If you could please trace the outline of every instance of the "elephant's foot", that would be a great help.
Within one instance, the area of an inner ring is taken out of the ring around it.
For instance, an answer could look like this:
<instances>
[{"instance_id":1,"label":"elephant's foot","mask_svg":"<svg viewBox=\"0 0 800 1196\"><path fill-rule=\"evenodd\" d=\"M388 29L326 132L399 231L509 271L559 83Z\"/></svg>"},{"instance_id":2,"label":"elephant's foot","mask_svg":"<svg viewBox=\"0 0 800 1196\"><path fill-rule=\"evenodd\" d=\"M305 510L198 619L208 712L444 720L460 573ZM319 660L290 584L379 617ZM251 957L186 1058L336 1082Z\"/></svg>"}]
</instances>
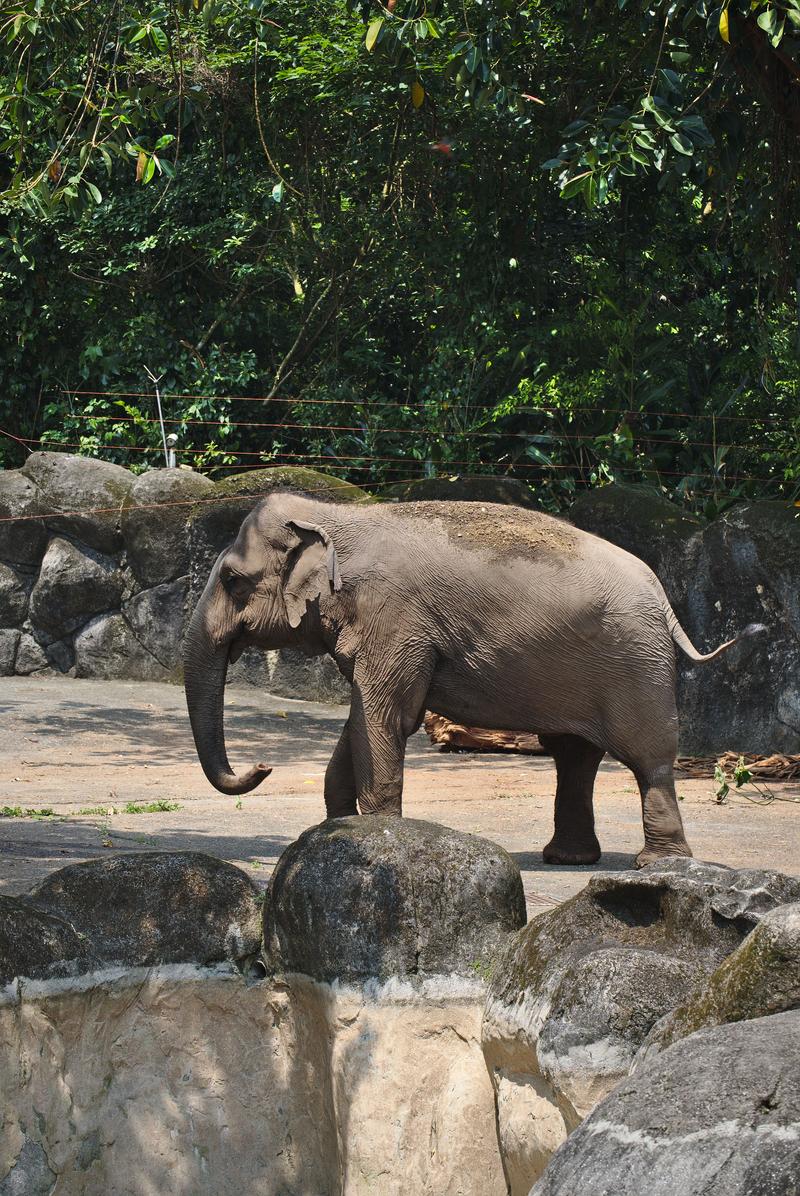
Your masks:
<instances>
[{"instance_id":1,"label":"elephant's foot","mask_svg":"<svg viewBox=\"0 0 800 1196\"><path fill-rule=\"evenodd\" d=\"M639 870L660 859L677 856L691 858L693 854L688 844L684 840L657 845L646 845L635 858L634 867Z\"/></svg>"},{"instance_id":2,"label":"elephant's foot","mask_svg":"<svg viewBox=\"0 0 800 1196\"><path fill-rule=\"evenodd\" d=\"M542 854L545 863L553 865L583 865L594 864L600 859L601 851L599 843L595 838L593 842L578 844L565 841L557 841L554 837L544 848Z\"/></svg>"}]
</instances>

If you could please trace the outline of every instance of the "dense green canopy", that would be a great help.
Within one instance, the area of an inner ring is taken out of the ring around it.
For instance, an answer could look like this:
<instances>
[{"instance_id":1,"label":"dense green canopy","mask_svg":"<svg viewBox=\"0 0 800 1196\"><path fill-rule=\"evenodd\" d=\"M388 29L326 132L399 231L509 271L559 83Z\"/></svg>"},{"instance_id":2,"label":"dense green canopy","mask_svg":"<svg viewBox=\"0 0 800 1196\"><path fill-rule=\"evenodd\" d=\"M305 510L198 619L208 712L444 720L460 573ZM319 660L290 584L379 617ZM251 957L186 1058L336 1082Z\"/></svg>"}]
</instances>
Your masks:
<instances>
[{"instance_id":1,"label":"dense green canopy","mask_svg":"<svg viewBox=\"0 0 800 1196\"><path fill-rule=\"evenodd\" d=\"M362 485L376 486L427 473L513 473L557 509L580 487L611 479L645 480L711 514L741 494L795 497L799 476L798 181L800 0L713 5L692 0L611 5L425 0L318 4L303 0L181 0L150 6L119 0L1 0L5 61L0 67L0 424L19 441L0 437L0 463L15 465L40 441L142 467L163 461L153 376L184 462L218 473L278 461L324 465Z\"/></svg>"}]
</instances>

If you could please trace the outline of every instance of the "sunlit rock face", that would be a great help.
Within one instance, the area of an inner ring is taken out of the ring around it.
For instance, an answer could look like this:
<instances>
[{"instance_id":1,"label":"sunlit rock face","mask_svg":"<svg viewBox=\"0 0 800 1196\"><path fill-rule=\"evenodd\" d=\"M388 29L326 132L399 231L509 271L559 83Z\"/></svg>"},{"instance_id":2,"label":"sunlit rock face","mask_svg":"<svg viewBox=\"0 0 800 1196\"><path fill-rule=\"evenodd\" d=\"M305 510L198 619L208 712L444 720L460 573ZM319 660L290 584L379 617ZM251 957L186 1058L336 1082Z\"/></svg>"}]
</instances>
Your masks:
<instances>
[{"instance_id":1,"label":"sunlit rock face","mask_svg":"<svg viewBox=\"0 0 800 1196\"><path fill-rule=\"evenodd\" d=\"M0 1086L3 1126L0 1142L0 1194L63 1192L69 1196L250 1193L296 1196L374 1193L503 1196L507 1189L495 1128L494 1091L481 1054L480 1031L487 980L498 948L525 922L520 872L502 849L482 839L429 824L395 819L353 818L315 828L284 853L264 906L269 949L261 956L262 896L239 869L196 853L143 853L64 868L26 896L0 901L0 974L6 985L0 1010Z\"/></svg>"},{"instance_id":2,"label":"sunlit rock face","mask_svg":"<svg viewBox=\"0 0 800 1196\"><path fill-rule=\"evenodd\" d=\"M560 1149L529 1196L584 1196L588 1193L612 1193L616 1196L757 1196L789 1196L800 1188L800 1009L696 1032L674 1045L623 1083L597 1107Z\"/></svg>"},{"instance_id":3,"label":"sunlit rock face","mask_svg":"<svg viewBox=\"0 0 800 1196\"><path fill-rule=\"evenodd\" d=\"M554 1151L597 1105L627 1076L652 1028L670 1024L670 1012L692 998L703 1001L714 971L755 939L767 943L760 925L800 898L800 881L776 873L754 870L736 870L676 857L653 864L640 872L599 875L571 900L537 918L513 938L496 963L483 1021L483 1050L497 1091L498 1131L513 1195L527 1194ZM771 989L792 988L791 968L775 974ZM697 1029L696 1014L686 1022ZM760 1012L774 1011L763 1002Z\"/></svg>"}]
</instances>

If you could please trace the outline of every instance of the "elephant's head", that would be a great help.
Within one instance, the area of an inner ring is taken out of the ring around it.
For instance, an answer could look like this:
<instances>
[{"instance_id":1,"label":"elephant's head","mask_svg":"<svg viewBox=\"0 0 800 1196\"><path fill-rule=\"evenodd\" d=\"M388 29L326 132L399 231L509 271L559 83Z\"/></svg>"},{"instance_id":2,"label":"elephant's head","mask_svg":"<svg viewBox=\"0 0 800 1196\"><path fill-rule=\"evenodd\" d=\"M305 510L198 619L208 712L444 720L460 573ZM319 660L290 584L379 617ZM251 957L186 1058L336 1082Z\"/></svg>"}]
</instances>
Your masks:
<instances>
[{"instance_id":1,"label":"elephant's head","mask_svg":"<svg viewBox=\"0 0 800 1196\"><path fill-rule=\"evenodd\" d=\"M260 763L239 776L233 773L226 754L223 725L224 692L228 663L236 660L246 646L277 648L301 642L318 609L318 600L331 595L341 587L335 547L328 533L317 523L281 514L280 504L267 499L246 518L234 543L219 555L189 625L184 648L184 680L190 720L200 763L211 784L226 794L244 794L259 784L272 770Z\"/></svg>"}]
</instances>

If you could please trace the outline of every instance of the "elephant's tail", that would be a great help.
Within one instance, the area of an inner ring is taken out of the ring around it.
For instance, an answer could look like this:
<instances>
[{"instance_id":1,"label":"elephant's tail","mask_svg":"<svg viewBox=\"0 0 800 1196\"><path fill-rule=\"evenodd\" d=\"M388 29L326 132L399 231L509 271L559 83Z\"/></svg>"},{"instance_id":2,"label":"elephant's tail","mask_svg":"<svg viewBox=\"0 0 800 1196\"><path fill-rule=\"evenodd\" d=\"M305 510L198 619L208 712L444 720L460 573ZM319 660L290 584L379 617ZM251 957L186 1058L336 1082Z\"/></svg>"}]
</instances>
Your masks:
<instances>
[{"instance_id":1,"label":"elephant's tail","mask_svg":"<svg viewBox=\"0 0 800 1196\"><path fill-rule=\"evenodd\" d=\"M665 611L670 632L674 642L691 660L698 662L705 662L714 659L734 645L747 638L764 633L768 630L765 625L760 623L751 623L737 636L725 642L711 652L704 654L698 652L679 622L667 600Z\"/></svg>"}]
</instances>

